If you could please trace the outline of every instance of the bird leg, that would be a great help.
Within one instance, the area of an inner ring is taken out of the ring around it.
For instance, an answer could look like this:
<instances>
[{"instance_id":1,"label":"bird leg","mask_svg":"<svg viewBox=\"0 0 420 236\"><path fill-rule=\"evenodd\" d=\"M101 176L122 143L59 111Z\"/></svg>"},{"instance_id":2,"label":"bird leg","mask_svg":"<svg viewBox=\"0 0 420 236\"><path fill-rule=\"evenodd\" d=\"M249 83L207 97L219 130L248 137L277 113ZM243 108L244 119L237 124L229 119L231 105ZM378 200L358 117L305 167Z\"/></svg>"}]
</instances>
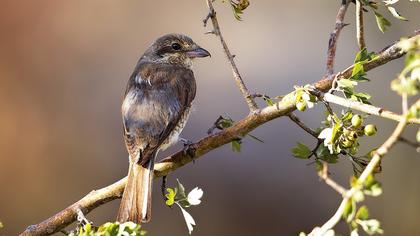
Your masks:
<instances>
[{"instance_id":1,"label":"bird leg","mask_svg":"<svg viewBox=\"0 0 420 236\"><path fill-rule=\"evenodd\" d=\"M166 191L167 183L167 176L165 175L166 176L162 176L161 191L161 193L163 197L164 202L166 202L167 199L165 195Z\"/></svg>"}]
</instances>

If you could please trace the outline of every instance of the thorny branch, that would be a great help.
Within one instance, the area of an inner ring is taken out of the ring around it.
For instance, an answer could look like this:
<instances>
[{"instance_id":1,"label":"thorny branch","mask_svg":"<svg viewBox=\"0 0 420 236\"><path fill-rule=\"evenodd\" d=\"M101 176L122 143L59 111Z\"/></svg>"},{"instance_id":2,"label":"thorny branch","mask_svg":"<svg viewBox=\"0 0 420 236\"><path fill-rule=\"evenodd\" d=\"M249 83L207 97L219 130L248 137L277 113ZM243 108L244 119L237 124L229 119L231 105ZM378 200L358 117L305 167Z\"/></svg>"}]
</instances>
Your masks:
<instances>
[{"instance_id":1,"label":"thorny branch","mask_svg":"<svg viewBox=\"0 0 420 236\"><path fill-rule=\"evenodd\" d=\"M408 123L408 113L404 113L402 117L394 131L391 135L377 150L373 156L371 160L357 180L358 183L363 184L366 180L374 171L376 166L380 163L381 159L385 156L398 140ZM340 220L343 214L346 204L359 188L358 185L356 185L350 189L343 194L343 199L340 205L334 215L323 225L319 228L315 228L308 236L321 236L325 234L328 230L333 228ZM413 105L414 106L420 106L420 99Z\"/></svg>"},{"instance_id":2,"label":"thorny branch","mask_svg":"<svg viewBox=\"0 0 420 236\"><path fill-rule=\"evenodd\" d=\"M245 101L246 101L251 112L255 112L259 109L254 99L249 91L246 86L241 76L234 60L234 55L232 55L222 35L216 14L213 5L212 0L206 0L209 9L209 13L203 21L205 27L209 19L211 20L213 26L213 30L208 33L212 33L219 37L221 43L225 54L227 57L232 70L233 76L236 82L236 83L244 97Z\"/></svg>"},{"instance_id":3,"label":"thorny branch","mask_svg":"<svg viewBox=\"0 0 420 236\"><path fill-rule=\"evenodd\" d=\"M388 62L394 60L403 56L406 53L398 47L397 42L395 42L389 46L384 48L383 50L378 53L376 58L367 62L363 64L364 71L368 71L372 69L387 63ZM348 78L351 76L354 66L355 65L351 65L343 71L331 76L334 80L328 78L324 78L315 83L315 88L323 92L326 92L333 87L333 81L336 81L342 78ZM416 30L414 36L409 37L409 40L415 41L420 35L420 30Z\"/></svg>"},{"instance_id":4,"label":"thorny branch","mask_svg":"<svg viewBox=\"0 0 420 236\"><path fill-rule=\"evenodd\" d=\"M288 115L296 109L294 102L283 99L271 106L266 107L250 114L230 127L222 130L219 132L208 136L191 145L191 149L195 150L191 153L186 153L182 150L162 160L155 165L155 178L164 176L187 164L209 152L234 140L239 136L243 136L260 126L274 119ZM93 191L78 201L51 217L36 225L29 226L21 235L50 235L61 230L76 220L77 216L77 209L79 209L85 214L102 205L115 199L121 198L126 182L126 177L114 183L101 189ZM365 71L368 71L400 57L405 53L397 49L394 43L381 53L376 61L364 63ZM331 86L331 81L326 83L324 78L314 84L314 87L327 92ZM347 78L351 76L351 69L347 69L339 73L343 78Z\"/></svg>"},{"instance_id":5,"label":"thorny branch","mask_svg":"<svg viewBox=\"0 0 420 236\"><path fill-rule=\"evenodd\" d=\"M329 41L328 43L327 62L326 73L325 77L328 79L331 79L334 72L334 65L335 55L338 39L338 38L343 27L347 26L346 25L343 21L348 7L351 1L347 0L342 0L342 2L337 14L336 19L335 27L333 31L330 35Z\"/></svg>"},{"instance_id":6,"label":"thorny branch","mask_svg":"<svg viewBox=\"0 0 420 236\"><path fill-rule=\"evenodd\" d=\"M292 113L291 112L288 116L289 118L301 128L312 136L316 138L317 140L318 138L318 134L313 130L305 125L297 116Z\"/></svg>"},{"instance_id":7,"label":"thorny branch","mask_svg":"<svg viewBox=\"0 0 420 236\"><path fill-rule=\"evenodd\" d=\"M343 187L328 176L328 164L325 162L323 162L323 165L322 170L319 171L318 174L321 179L328 185L343 196L346 192L347 190Z\"/></svg>"},{"instance_id":8,"label":"thorny branch","mask_svg":"<svg viewBox=\"0 0 420 236\"><path fill-rule=\"evenodd\" d=\"M360 50L366 47L364 36L364 31L363 12L363 6L361 0L356 0L356 36L358 44Z\"/></svg>"},{"instance_id":9,"label":"thorny branch","mask_svg":"<svg viewBox=\"0 0 420 236\"><path fill-rule=\"evenodd\" d=\"M393 112L386 110L383 108L376 107L372 105L366 104L356 101L343 98L329 93L325 93L322 97L326 102L333 103L341 106L360 111L370 114L396 121L400 121L405 118L404 117ZM408 120L408 123L413 124L420 124L420 119L412 118Z\"/></svg>"}]
</instances>

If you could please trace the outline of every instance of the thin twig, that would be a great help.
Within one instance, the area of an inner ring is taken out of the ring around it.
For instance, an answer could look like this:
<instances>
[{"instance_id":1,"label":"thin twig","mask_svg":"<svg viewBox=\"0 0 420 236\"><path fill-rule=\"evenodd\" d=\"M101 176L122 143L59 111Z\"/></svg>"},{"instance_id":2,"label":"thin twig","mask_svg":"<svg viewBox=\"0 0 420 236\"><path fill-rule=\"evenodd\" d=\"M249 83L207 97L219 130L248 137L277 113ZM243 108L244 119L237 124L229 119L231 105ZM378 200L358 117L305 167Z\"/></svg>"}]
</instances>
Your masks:
<instances>
[{"instance_id":1,"label":"thin twig","mask_svg":"<svg viewBox=\"0 0 420 236\"><path fill-rule=\"evenodd\" d=\"M361 50L366 47L364 36L364 30L363 11L363 5L361 1L362 0L356 0L356 33L358 45L360 50Z\"/></svg>"},{"instance_id":2,"label":"thin twig","mask_svg":"<svg viewBox=\"0 0 420 236\"><path fill-rule=\"evenodd\" d=\"M336 182L328 176L328 164L325 162L323 162L323 168L318 173L319 177L328 185L336 191L341 195L342 195L343 197L347 190L342 186Z\"/></svg>"},{"instance_id":3,"label":"thin twig","mask_svg":"<svg viewBox=\"0 0 420 236\"><path fill-rule=\"evenodd\" d=\"M195 149L192 155L187 154L182 150L162 160L155 165L155 178L167 175L179 168L197 159L205 154L234 140L239 136L244 136L258 127L274 119L287 115L296 109L293 101L283 99L272 106L268 106L254 114L250 114L230 127L223 130L215 134L209 135L191 146ZM77 215L76 210L81 209L85 214L102 205L115 199L121 198L126 182L126 176L124 178L110 185L99 190L93 191L73 204L49 218L38 224L30 226L21 234L26 236L49 235L58 232L76 220ZM382 52L375 61L364 64L365 71L368 71L400 57L405 54L400 50L396 50L395 43ZM328 91L331 86L331 81L326 82L325 78L315 83L315 87L323 91ZM351 76L351 72L346 74L343 70L343 78L347 78Z\"/></svg>"},{"instance_id":4,"label":"thin twig","mask_svg":"<svg viewBox=\"0 0 420 236\"><path fill-rule=\"evenodd\" d=\"M399 48L398 43L400 41L397 41L381 50L373 60L363 63L364 71L368 71L379 66L380 66L405 55L405 52ZM333 81L329 78L324 78L316 82L314 86L319 90L323 92L327 92L332 86ZM342 71L332 76L337 77L337 79L344 78L349 78L352 73L354 65L352 65ZM408 40L413 41L417 40L420 36L420 30L416 30L416 35L409 37Z\"/></svg>"},{"instance_id":5,"label":"thin twig","mask_svg":"<svg viewBox=\"0 0 420 236\"><path fill-rule=\"evenodd\" d=\"M222 45L224 52L227 57L232 70L233 76L245 100L246 101L251 112L255 112L259 109L257 105L251 94L247 88L241 76L234 60L234 55L232 55L222 35L220 28L213 5L212 0L206 0L209 9L209 13L203 21L205 27L208 20L211 19L214 34L218 36Z\"/></svg>"},{"instance_id":6,"label":"thin twig","mask_svg":"<svg viewBox=\"0 0 420 236\"><path fill-rule=\"evenodd\" d=\"M348 108L357 110L370 114L397 121L401 121L404 117L400 115L382 108L376 107L372 105L366 104L356 101L340 97L332 94L326 93L325 92L322 99L328 102L343 106ZM420 119L412 118L408 120L408 123L414 124L420 124Z\"/></svg>"},{"instance_id":7,"label":"thin twig","mask_svg":"<svg viewBox=\"0 0 420 236\"><path fill-rule=\"evenodd\" d=\"M406 112L391 135L377 150L373 156L371 160L357 180L358 183L363 184L366 180L374 171L376 167L380 162L383 156L386 155L398 140L405 128L407 124L408 120L407 118L408 114ZM321 236L325 234L329 230L333 228L340 220L345 209L345 207L349 200L355 193L359 188L357 184L343 195L343 199L337 210L333 216L324 224L320 228L316 228L308 235L313 236ZM420 106L420 98L416 103Z\"/></svg>"},{"instance_id":8,"label":"thin twig","mask_svg":"<svg viewBox=\"0 0 420 236\"><path fill-rule=\"evenodd\" d=\"M330 35L328 46L327 59L326 66L327 64L326 71L326 76L324 77L331 79L334 72L334 65L335 55L338 39L339 36L342 29L346 25L343 21L348 7L351 1L347 0L342 0L342 2L337 14L336 19L335 27L333 31Z\"/></svg>"},{"instance_id":9,"label":"thin twig","mask_svg":"<svg viewBox=\"0 0 420 236\"><path fill-rule=\"evenodd\" d=\"M292 113L291 112L288 116L290 119L305 131L309 134L316 138L317 140L318 138L318 134L313 130L304 124L297 116Z\"/></svg>"}]
</instances>

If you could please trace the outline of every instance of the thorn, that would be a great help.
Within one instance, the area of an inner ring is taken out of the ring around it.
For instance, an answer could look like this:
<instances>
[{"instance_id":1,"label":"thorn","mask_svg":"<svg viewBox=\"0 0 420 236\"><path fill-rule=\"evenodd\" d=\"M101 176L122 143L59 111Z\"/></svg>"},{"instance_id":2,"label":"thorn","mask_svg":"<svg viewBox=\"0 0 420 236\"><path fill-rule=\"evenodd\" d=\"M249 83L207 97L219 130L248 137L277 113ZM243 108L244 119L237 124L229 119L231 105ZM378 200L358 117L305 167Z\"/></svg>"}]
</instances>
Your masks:
<instances>
[{"instance_id":1,"label":"thorn","mask_svg":"<svg viewBox=\"0 0 420 236\"><path fill-rule=\"evenodd\" d=\"M203 26L206 27L207 25L207 23L209 19L214 17L216 16L216 12L213 10L211 10L203 20Z\"/></svg>"},{"instance_id":2,"label":"thorn","mask_svg":"<svg viewBox=\"0 0 420 236\"><path fill-rule=\"evenodd\" d=\"M341 28L343 28L351 24L349 23L341 23Z\"/></svg>"},{"instance_id":3,"label":"thorn","mask_svg":"<svg viewBox=\"0 0 420 236\"><path fill-rule=\"evenodd\" d=\"M191 156L189 157L193 158L195 150L194 146L193 148L194 143L191 141L187 139L181 138L179 138L180 142L182 142L184 146L183 149L183 153L186 155ZM194 164L194 159L192 160L193 162Z\"/></svg>"}]
</instances>

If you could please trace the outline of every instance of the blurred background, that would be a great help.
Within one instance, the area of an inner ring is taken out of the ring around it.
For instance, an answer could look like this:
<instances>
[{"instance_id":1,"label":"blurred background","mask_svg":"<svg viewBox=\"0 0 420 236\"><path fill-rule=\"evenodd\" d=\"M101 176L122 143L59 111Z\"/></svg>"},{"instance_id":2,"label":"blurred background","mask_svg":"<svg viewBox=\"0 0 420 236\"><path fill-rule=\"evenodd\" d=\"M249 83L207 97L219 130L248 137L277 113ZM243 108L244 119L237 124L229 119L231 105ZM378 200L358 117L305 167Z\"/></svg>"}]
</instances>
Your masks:
<instances>
[{"instance_id":1,"label":"blurred background","mask_svg":"<svg viewBox=\"0 0 420 236\"><path fill-rule=\"evenodd\" d=\"M218 40L214 35L203 35L212 28L203 28L202 20L207 13L205 1L188 0L182 1L119 1L107 0L41 1L3 0L0 9L0 219L5 226L0 235L16 235L29 225L40 222L76 201L92 190L111 184L126 175L128 164L126 151L123 143L120 107L126 83L139 57L153 40L166 33L177 32L189 35L199 44L211 52L213 57L197 61L194 67L198 88L195 108L182 136L194 141L202 138L219 115L228 115L237 121L247 114L247 107L235 85ZM265 141L261 143L245 138L241 153L233 153L229 144L214 151L169 175L169 185L174 185L177 177L190 189L198 185L205 190L202 204L190 210L198 225L192 235L296 235L301 231L308 231L326 221L335 211L341 199L339 195L319 180L313 165L306 165L311 162L293 158L289 150L298 140L313 146L315 141L285 117L268 123L251 133ZM225 38L236 57L237 64L249 88L253 91L275 96L284 94L292 90L294 85L303 85L320 79L324 72L328 37L334 26L339 1L266 1L252 1L241 22L235 20L229 6L218 1L215 5ZM384 186L384 195L367 201L372 217L381 220L386 235L420 235L420 171L420 155L404 144L398 144L383 161L383 173L377 176ZM384 35L377 28L374 17L369 13L365 18L366 41L370 51L377 51L403 36L411 34L420 27L420 5L403 0L398 6L399 12L411 21L402 23L386 13L393 25ZM403 60L399 59L368 73L373 82L359 85L356 90L371 92L373 103L400 113L400 98L389 89L390 82L402 68ZM155 183L153 221L144 226L149 235L187 235L187 229L179 209L166 207L159 192L160 180ZM345 22L352 24L343 30L337 49L336 70L342 70L352 63L357 47L355 37L354 5L350 5ZM379 145L388 137L396 123L371 117L368 122L375 122L380 130L376 137L362 140L363 152ZM119 200L94 209L87 217L97 224L115 220ZM333 178L346 186L352 172L350 163L344 159L330 168ZM323 117L322 108L315 108L297 115L315 129ZM416 127L410 126L403 136L414 140ZM340 224L337 231L348 235L347 225ZM181 148L179 145L159 155L162 157Z\"/></svg>"}]
</instances>

